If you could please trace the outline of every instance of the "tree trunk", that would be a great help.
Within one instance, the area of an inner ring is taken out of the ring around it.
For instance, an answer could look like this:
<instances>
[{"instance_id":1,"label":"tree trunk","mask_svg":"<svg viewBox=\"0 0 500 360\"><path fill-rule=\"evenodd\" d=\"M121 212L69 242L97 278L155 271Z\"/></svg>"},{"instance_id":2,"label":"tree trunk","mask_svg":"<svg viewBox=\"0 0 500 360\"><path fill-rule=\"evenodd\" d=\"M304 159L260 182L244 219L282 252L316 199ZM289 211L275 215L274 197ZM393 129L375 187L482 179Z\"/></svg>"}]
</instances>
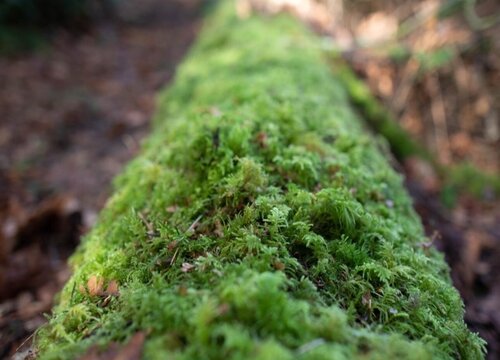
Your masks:
<instances>
[{"instance_id":1,"label":"tree trunk","mask_svg":"<svg viewBox=\"0 0 500 360\"><path fill-rule=\"evenodd\" d=\"M50 323L38 333L37 342L41 358L74 358L88 352L112 358L109 351L124 343L122 350L134 355L139 346L144 358L173 359L369 359L482 358L483 342L464 325L462 300L451 284L443 257L430 245L398 174L391 168L378 143L363 129L362 123L349 104L345 91L323 61L320 41L289 17L236 19L232 2L223 2L208 20L197 44L180 68L173 86L162 94L152 132L141 153L116 181L116 189L96 225L72 259L74 274L63 291Z\"/></svg>"}]
</instances>

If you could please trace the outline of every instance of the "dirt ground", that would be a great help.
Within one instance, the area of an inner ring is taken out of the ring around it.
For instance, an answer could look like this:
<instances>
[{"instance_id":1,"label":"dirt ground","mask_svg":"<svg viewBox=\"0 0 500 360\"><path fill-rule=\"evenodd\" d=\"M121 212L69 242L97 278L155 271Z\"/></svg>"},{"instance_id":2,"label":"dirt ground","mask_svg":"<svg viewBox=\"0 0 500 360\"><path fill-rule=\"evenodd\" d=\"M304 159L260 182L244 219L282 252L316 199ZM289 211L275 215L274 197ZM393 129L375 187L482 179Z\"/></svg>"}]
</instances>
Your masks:
<instances>
[{"instance_id":1,"label":"dirt ground","mask_svg":"<svg viewBox=\"0 0 500 360\"><path fill-rule=\"evenodd\" d=\"M141 141L148 132L150 118L155 110L155 93L172 79L176 66L188 49L200 27L200 0L161 1L157 0L127 1L116 11L116 19L95 24L87 34L76 36L63 32L57 33L46 51L0 59L0 358L9 357L19 349L27 348L34 330L45 322L43 314L50 311L54 296L69 276L66 260L77 245L81 236L91 226L109 194L111 180L137 152ZM500 255L500 204L496 199L479 199L466 195L460 195L453 209L446 209L439 200L439 181L428 165L414 158L399 167L407 177L407 185L426 228L435 245L444 251L452 269L452 277L466 304L466 322L487 340L490 359L500 358L500 264L496 260ZM448 163L470 158L489 171L498 171L500 164L495 162L495 143L488 140L492 130L488 122L477 120L479 115L470 111L464 121L452 123L447 145ZM396 114L404 127L432 151L443 152L434 145L440 143L432 113L417 116L413 112L422 109L429 97L427 82L433 82L432 75L420 82L412 80L406 107ZM465 98L464 105L483 112L494 109L495 94L484 94L484 87L479 86L474 94L463 94L448 84L456 73L473 66L485 66L489 89L493 88L500 69L482 64L469 51L465 62L452 63L451 70L436 75L443 85L440 92L457 94ZM392 67L378 58L358 59L354 65L383 103L392 97L385 84L395 91L406 81L404 68ZM453 114L466 113L454 105Z\"/></svg>"}]
</instances>

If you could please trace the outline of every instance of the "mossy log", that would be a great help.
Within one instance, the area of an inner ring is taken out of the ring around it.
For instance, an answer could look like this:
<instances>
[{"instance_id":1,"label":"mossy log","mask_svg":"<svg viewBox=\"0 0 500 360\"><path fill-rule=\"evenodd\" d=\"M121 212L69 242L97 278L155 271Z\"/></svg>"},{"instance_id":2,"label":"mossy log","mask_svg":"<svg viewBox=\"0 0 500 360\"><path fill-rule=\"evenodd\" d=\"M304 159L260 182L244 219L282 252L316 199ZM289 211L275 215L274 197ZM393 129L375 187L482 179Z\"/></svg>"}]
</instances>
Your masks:
<instances>
[{"instance_id":1,"label":"mossy log","mask_svg":"<svg viewBox=\"0 0 500 360\"><path fill-rule=\"evenodd\" d=\"M142 151L116 181L116 188L95 226L72 259L74 274L64 289L49 324L38 332L36 339L40 359L75 359L92 347L97 351L117 342L126 343L135 333L145 334L143 359L478 359L483 357L483 341L468 330L463 320L463 305L457 291L452 287L443 256L430 246L399 175L394 171L349 104L347 94L323 60L319 40L288 16L236 18L232 4L226 1L210 16L198 41L181 67L171 88L163 93L152 132Z\"/></svg>"}]
</instances>

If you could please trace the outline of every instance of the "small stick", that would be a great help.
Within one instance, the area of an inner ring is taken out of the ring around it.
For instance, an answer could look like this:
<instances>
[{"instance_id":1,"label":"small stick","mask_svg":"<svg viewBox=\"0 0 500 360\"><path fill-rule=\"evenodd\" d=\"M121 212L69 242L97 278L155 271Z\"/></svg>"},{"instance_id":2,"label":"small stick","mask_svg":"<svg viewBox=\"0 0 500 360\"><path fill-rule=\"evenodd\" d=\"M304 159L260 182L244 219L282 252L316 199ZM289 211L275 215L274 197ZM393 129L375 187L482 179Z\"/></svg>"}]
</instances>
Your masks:
<instances>
[{"instance_id":1,"label":"small stick","mask_svg":"<svg viewBox=\"0 0 500 360\"><path fill-rule=\"evenodd\" d=\"M14 353L17 353L19 350L20 349L31 339L35 336L36 332L35 330L31 335L24 340L16 349Z\"/></svg>"},{"instance_id":2,"label":"small stick","mask_svg":"<svg viewBox=\"0 0 500 360\"><path fill-rule=\"evenodd\" d=\"M153 225L151 224L153 223L148 222L144 215L140 212L139 211L138 215L141 220L145 226L147 230L147 234L149 237L153 237L158 235L158 234L157 230L156 232Z\"/></svg>"},{"instance_id":3,"label":"small stick","mask_svg":"<svg viewBox=\"0 0 500 360\"><path fill-rule=\"evenodd\" d=\"M202 215L198 216L195 220L189 227L186 231L187 232L193 231L194 229L197 225L201 219L202 217Z\"/></svg>"},{"instance_id":4,"label":"small stick","mask_svg":"<svg viewBox=\"0 0 500 360\"><path fill-rule=\"evenodd\" d=\"M170 262L171 267L172 266L176 259L179 249L177 248Z\"/></svg>"}]
</instances>

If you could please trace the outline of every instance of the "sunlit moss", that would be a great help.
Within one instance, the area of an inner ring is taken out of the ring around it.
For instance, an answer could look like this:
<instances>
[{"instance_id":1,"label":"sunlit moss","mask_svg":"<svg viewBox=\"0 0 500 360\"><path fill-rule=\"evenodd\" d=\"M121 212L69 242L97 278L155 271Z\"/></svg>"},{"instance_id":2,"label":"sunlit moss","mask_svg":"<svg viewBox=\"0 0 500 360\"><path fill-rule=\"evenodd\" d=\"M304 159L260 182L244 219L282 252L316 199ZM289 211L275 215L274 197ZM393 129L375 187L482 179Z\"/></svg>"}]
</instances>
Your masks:
<instances>
[{"instance_id":1,"label":"sunlit moss","mask_svg":"<svg viewBox=\"0 0 500 360\"><path fill-rule=\"evenodd\" d=\"M288 17L235 19L230 5L221 7L208 22L198 42L178 72L174 85L162 94L153 131L142 152L116 181L116 189L99 221L73 258L75 273L66 286L49 325L40 331L37 341L42 359L75 358L91 345L105 346L112 341L125 342L135 331L146 330L145 359L380 359L481 358L483 342L464 325L462 301L448 279L448 269L441 255L424 245L427 240L400 180L370 137L364 134L358 118L351 109L342 86L323 63L317 39ZM92 275L119 282L119 296L92 296L82 290Z\"/></svg>"}]
</instances>

